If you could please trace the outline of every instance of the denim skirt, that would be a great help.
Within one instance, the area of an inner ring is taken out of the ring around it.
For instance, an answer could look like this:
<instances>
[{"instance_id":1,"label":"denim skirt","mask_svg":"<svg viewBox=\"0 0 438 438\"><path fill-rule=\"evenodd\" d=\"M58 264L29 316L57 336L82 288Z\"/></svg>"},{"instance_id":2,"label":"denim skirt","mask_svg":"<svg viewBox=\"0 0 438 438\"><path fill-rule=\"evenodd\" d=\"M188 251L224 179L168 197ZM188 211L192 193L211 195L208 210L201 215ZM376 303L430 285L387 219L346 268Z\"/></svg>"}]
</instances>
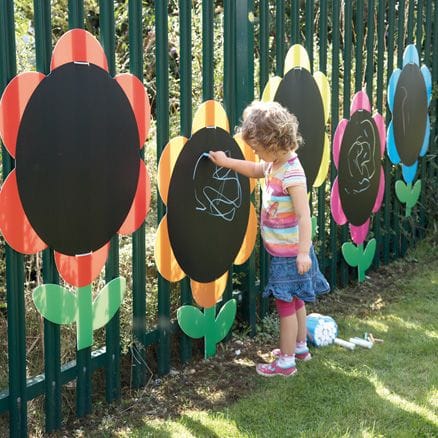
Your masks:
<instances>
[{"instance_id":1,"label":"denim skirt","mask_svg":"<svg viewBox=\"0 0 438 438\"><path fill-rule=\"evenodd\" d=\"M298 273L296 262L296 257L280 257L272 256L270 266L268 283L262 296L266 297L272 294L277 299L290 302L296 297L308 302L314 302L317 296L329 292L330 288L329 284L319 269L318 261L315 254L313 246L312 246L309 253L312 263L310 270L302 275Z\"/></svg>"}]
</instances>

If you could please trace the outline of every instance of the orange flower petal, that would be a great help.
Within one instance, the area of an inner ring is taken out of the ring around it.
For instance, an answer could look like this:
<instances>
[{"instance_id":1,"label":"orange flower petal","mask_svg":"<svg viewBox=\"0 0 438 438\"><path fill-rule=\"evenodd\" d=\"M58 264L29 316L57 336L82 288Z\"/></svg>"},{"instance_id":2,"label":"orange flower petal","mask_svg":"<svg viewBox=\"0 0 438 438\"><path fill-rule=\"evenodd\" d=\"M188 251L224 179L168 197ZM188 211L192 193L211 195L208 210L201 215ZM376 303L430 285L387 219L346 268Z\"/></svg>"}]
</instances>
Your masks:
<instances>
[{"instance_id":1,"label":"orange flower petal","mask_svg":"<svg viewBox=\"0 0 438 438\"><path fill-rule=\"evenodd\" d=\"M207 100L201 104L195 114L193 119L192 130L192 135L199 130L206 127L218 127L228 132L230 132L229 124L226 112L220 103L213 100Z\"/></svg>"},{"instance_id":2,"label":"orange flower petal","mask_svg":"<svg viewBox=\"0 0 438 438\"><path fill-rule=\"evenodd\" d=\"M15 159L16 146L17 138L20 125L23 114L30 98L37 87L45 77L42 73L34 72L26 72L14 77L5 89L0 102L0 135L10 155Z\"/></svg>"},{"instance_id":3,"label":"orange flower petal","mask_svg":"<svg viewBox=\"0 0 438 438\"><path fill-rule=\"evenodd\" d=\"M132 233L140 227L144 221L150 206L151 194L151 187L150 178L144 162L140 160L140 169L136 192L134 199L129 212L124 222L117 233L125 235Z\"/></svg>"},{"instance_id":4,"label":"orange flower petal","mask_svg":"<svg viewBox=\"0 0 438 438\"><path fill-rule=\"evenodd\" d=\"M108 71L108 62L102 47L96 38L88 32L82 29L72 29L64 34L58 41L53 51L50 67L51 71L59 67L64 64L72 62L78 62L91 63L96 65L107 71Z\"/></svg>"},{"instance_id":5,"label":"orange flower petal","mask_svg":"<svg viewBox=\"0 0 438 438\"><path fill-rule=\"evenodd\" d=\"M128 73L124 73L116 76L115 79L124 91L130 103L136 119L139 133L139 146L142 148L146 140L149 131L150 121L150 104L149 99L143 84L136 76Z\"/></svg>"},{"instance_id":6,"label":"orange flower petal","mask_svg":"<svg viewBox=\"0 0 438 438\"><path fill-rule=\"evenodd\" d=\"M243 139L241 135L242 134L237 134L234 136L234 140L236 141L243 153L245 160L250 161L257 162L257 157L254 151ZM251 194L254 190L256 185L256 179L253 178L249 178L250 188L250 189Z\"/></svg>"},{"instance_id":7,"label":"orange flower petal","mask_svg":"<svg viewBox=\"0 0 438 438\"><path fill-rule=\"evenodd\" d=\"M175 282L183 279L186 275L179 265L174 255L170 242L168 231L167 216L165 215L162 219L159 225L156 233L155 250L155 259L158 271L167 281Z\"/></svg>"},{"instance_id":8,"label":"orange flower petal","mask_svg":"<svg viewBox=\"0 0 438 438\"><path fill-rule=\"evenodd\" d=\"M157 177L158 181L158 187L161 198L165 204L167 204L167 200L170 182L174 167L179 156L182 150L188 139L182 136L179 136L172 139L166 146L163 150L161 154L158 169L158 173Z\"/></svg>"},{"instance_id":9,"label":"orange flower petal","mask_svg":"<svg viewBox=\"0 0 438 438\"><path fill-rule=\"evenodd\" d=\"M191 279L190 285L191 284L192 295L195 301L198 305L202 307L207 308L211 307L216 304L223 294L225 290L227 283L228 276L228 272L225 272L222 276L214 281L207 283L200 283Z\"/></svg>"},{"instance_id":10,"label":"orange flower petal","mask_svg":"<svg viewBox=\"0 0 438 438\"><path fill-rule=\"evenodd\" d=\"M83 287L88 285L99 276L106 261L109 253L110 243L108 243L96 251L88 254L72 256L68 256L54 251L55 262L59 273L66 282L77 287Z\"/></svg>"},{"instance_id":11,"label":"orange flower petal","mask_svg":"<svg viewBox=\"0 0 438 438\"><path fill-rule=\"evenodd\" d=\"M7 177L0 192L0 229L7 243L15 250L23 254L35 254L44 249L47 248L47 244L36 234L27 217L24 210L19 196L15 168Z\"/></svg>"},{"instance_id":12,"label":"orange flower petal","mask_svg":"<svg viewBox=\"0 0 438 438\"><path fill-rule=\"evenodd\" d=\"M234 264L240 265L247 261L251 254L254 248L256 242L257 234L257 215L253 204L251 202L250 207L249 216L247 228L245 236L241 247L238 254L235 259Z\"/></svg>"}]
</instances>

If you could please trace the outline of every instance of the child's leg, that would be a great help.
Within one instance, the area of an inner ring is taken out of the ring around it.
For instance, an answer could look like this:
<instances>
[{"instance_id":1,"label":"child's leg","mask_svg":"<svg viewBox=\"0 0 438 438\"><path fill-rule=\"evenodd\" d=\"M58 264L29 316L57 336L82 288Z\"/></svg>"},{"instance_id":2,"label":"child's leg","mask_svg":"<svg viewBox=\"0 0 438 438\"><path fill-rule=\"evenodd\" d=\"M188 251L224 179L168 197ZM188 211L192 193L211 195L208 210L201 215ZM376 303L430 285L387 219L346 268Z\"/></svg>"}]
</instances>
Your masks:
<instances>
[{"instance_id":1,"label":"child's leg","mask_svg":"<svg viewBox=\"0 0 438 438\"><path fill-rule=\"evenodd\" d=\"M306 341L307 332L306 327L306 310L304 302L301 300L297 299L297 301L295 305L296 309L296 313L298 326L297 333L297 342L302 342Z\"/></svg>"},{"instance_id":2,"label":"child's leg","mask_svg":"<svg viewBox=\"0 0 438 438\"><path fill-rule=\"evenodd\" d=\"M295 304L296 309L297 323L297 335L295 353L296 358L302 360L306 361L311 359L311 355L307 347L306 340L307 333L306 324L306 310L304 302L302 300L296 299L297 300Z\"/></svg>"}]
</instances>

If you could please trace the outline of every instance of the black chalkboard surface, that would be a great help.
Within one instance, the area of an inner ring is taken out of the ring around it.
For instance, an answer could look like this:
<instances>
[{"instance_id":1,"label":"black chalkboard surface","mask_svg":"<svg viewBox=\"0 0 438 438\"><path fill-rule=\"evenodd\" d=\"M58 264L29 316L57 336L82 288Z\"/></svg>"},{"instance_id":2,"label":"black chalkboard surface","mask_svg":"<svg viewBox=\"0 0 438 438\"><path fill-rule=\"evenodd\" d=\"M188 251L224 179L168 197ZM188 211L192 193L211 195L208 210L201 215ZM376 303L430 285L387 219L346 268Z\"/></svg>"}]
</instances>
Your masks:
<instances>
[{"instance_id":1,"label":"black chalkboard surface","mask_svg":"<svg viewBox=\"0 0 438 438\"><path fill-rule=\"evenodd\" d=\"M360 110L353 113L346 127L341 146L338 169L338 176L339 192L344 212L348 220L352 225L359 226L367 221L372 211L376 198L379 186L381 171L380 156L381 152L379 132L373 119L368 111Z\"/></svg>"},{"instance_id":2,"label":"black chalkboard surface","mask_svg":"<svg viewBox=\"0 0 438 438\"><path fill-rule=\"evenodd\" d=\"M67 63L54 70L41 83L33 94L24 112L17 139L16 168L19 194L26 214L38 235L52 248L66 255L77 255L97 250L110 240L125 220L135 195L139 173L139 141L136 120L127 97L120 86L109 76L108 72L94 65Z\"/></svg>"},{"instance_id":3,"label":"black chalkboard surface","mask_svg":"<svg viewBox=\"0 0 438 438\"><path fill-rule=\"evenodd\" d=\"M397 87L395 93L393 109L393 125L395 141L397 146L397 150L402 162L407 166L411 166L417 161L419 153L423 144L427 120L428 104L427 94L423 76L420 69L417 64L412 63L404 66L397 83Z\"/></svg>"},{"instance_id":4,"label":"black chalkboard surface","mask_svg":"<svg viewBox=\"0 0 438 438\"><path fill-rule=\"evenodd\" d=\"M322 160L324 145L325 126L324 109L320 91L315 80L309 71L303 68L294 68L288 71L280 83L274 98L274 100L281 104L297 117L299 124L299 131L305 143L298 149L297 153L305 171L307 179L307 188L310 190L318 174Z\"/></svg>"},{"instance_id":5,"label":"black chalkboard surface","mask_svg":"<svg viewBox=\"0 0 438 438\"><path fill-rule=\"evenodd\" d=\"M211 150L222 150L233 158L244 159L243 155L238 145L227 131L217 128L203 128L196 132L185 145L176 162L170 182L167 204L167 214L170 243L176 258L184 272L193 280L204 283L215 280L225 273L232 264L241 246L247 227L250 203L249 179L228 169L217 167L204 154Z\"/></svg>"}]
</instances>

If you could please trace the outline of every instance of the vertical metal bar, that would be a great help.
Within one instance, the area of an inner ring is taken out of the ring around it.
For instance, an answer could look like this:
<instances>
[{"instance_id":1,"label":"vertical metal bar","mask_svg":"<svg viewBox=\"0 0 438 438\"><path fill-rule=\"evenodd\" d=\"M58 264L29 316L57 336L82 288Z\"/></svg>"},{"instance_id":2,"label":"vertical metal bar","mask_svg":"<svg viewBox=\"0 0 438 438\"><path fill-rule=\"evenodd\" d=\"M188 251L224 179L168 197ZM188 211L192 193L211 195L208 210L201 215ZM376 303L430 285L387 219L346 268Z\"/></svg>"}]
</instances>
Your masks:
<instances>
[{"instance_id":1,"label":"vertical metal bar","mask_svg":"<svg viewBox=\"0 0 438 438\"><path fill-rule=\"evenodd\" d=\"M400 204L396 196L394 196L393 217L392 216L393 228L395 232L395 236L393 249L394 255L397 259L400 255L401 249L401 227L400 223L404 221L401 214ZM401 69L404 47L404 31L405 9L405 0L399 0L398 9L398 14L397 53L397 66ZM401 178L401 173L400 166L396 166L394 182Z\"/></svg>"},{"instance_id":2,"label":"vertical metal bar","mask_svg":"<svg viewBox=\"0 0 438 438\"><path fill-rule=\"evenodd\" d=\"M318 190L318 238L321 243L319 253L319 260L322 270L325 270L326 264L326 226L325 228L326 216L325 208L326 202L326 182L324 181ZM319 24L320 22L319 35L319 69L325 74L327 74L327 32L328 4L327 0L322 0L320 3L320 17Z\"/></svg>"},{"instance_id":3,"label":"vertical metal bar","mask_svg":"<svg viewBox=\"0 0 438 438\"><path fill-rule=\"evenodd\" d=\"M60 368L61 364L60 353L60 326L44 319L44 357L45 379L45 415L46 421L45 426L46 432L50 433L61 426L61 395ZM36 70L48 75L50 68L50 62L52 46L51 41L51 13L49 0L34 2L35 41L36 57ZM59 283L59 277L54 262L52 250L48 249L43 252L43 279L45 283Z\"/></svg>"},{"instance_id":4,"label":"vertical metal bar","mask_svg":"<svg viewBox=\"0 0 438 438\"><path fill-rule=\"evenodd\" d=\"M260 41L260 97L262 94L265 86L268 81L269 63L269 4L268 0L260 0L260 29L259 33ZM261 237L259 237L258 241L260 258L259 262L260 270L260 291L263 291L267 281L268 259L268 255L263 245ZM260 302L260 317L264 317L268 313L269 307L269 299L261 297ZM260 199L262 194L260 190Z\"/></svg>"},{"instance_id":5,"label":"vertical metal bar","mask_svg":"<svg viewBox=\"0 0 438 438\"><path fill-rule=\"evenodd\" d=\"M385 22L384 23L385 15L385 3L383 0L379 0L377 15L377 76L376 99L376 103L377 111L381 114L383 114L383 76L384 72L383 68L384 58L384 40L385 28L384 30ZM374 259L374 267L379 267L381 260L381 255L383 252L383 243L381 226L382 220L382 215L381 210L375 214L374 221L374 232L377 243L376 252ZM369 69L367 67L367 77L374 73L369 73ZM367 30L371 33L371 27ZM372 51L374 52L374 43ZM369 81L367 78L367 86Z\"/></svg>"},{"instance_id":6,"label":"vertical metal bar","mask_svg":"<svg viewBox=\"0 0 438 438\"><path fill-rule=\"evenodd\" d=\"M240 117L244 109L254 98L254 35L253 24L249 19L253 14L253 0L248 0L236 3L236 53L240 55L236 57L236 103L237 115ZM255 256L253 251L252 255L242 268L245 273L245 292L243 296L243 307L245 316L250 328L250 335L256 335L256 301L255 278Z\"/></svg>"},{"instance_id":7,"label":"vertical metal bar","mask_svg":"<svg viewBox=\"0 0 438 438\"><path fill-rule=\"evenodd\" d=\"M313 73L313 35L314 31L313 26L313 19L314 19L313 15L314 4L313 0L306 0L305 19L305 46L310 58L311 70Z\"/></svg>"},{"instance_id":8,"label":"vertical metal bar","mask_svg":"<svg viewBox=\"0 0 438 438\"><path fill-rule=\"evenodd\" d=\"M344 118L350 118L351 86L351 68L352 38L352 3L347 1L344 5L344 49L343 53L344 59L343 102L343 114ZM346 287L349 277L349 270L344 258L342 257L340 261L340 272L341 276L340 281L342 287ZM341 227L341 244L348 240L348 229L346 225Z\"/></svg>"},{"instance_id":9,"label":"vertical metal bar","mask_svg":"<svg viewBox=\"0 0 438 438\"><path fill-rule=\"evenodd\" d=\"M83 28L84 18L84 13L83 0L68 0L68 12L69 10L68 19L68 24L70 29L77 28Z\"/></svg>"},{"instance_id":10,"label":"vertical metal bar","mask_svg":"<svg viewBox=\"0 0 438 438\"><path fill-rule=\"evenodd\" d=\"M133 298L132 311L132 315L133 325L132 329L133 337L133 343L132 348L136 350L132 355L132 387L137 388L143 386L146 382L147 373L145 352L142 341L144 336L146 323L145 319L146 315L146 281L145 224L143 223L141 227L132 234L132 294ZM141 0L129 0L128 6L129 54L129 66L130 72L136 76L140 81L143 81L143 49L142 26L142 4ZM140 150L140 157L144 161L144 148Z\"/></svg>"},{"instance_id":11,"label":"vertical metal bar","mask_svg":"<svg viewBox=\"0 0 438 438\"><path fill-rule=\"evenodd\" d=\"M106 325L106 354L107 361L105 370L106 374L106 398L109 403L120 398L120 313L118 310L113 318ZM108 60L109 72L112 77L116 74L115 59L115 34L114 3L103 0L100 0L100 37L106 56ZM105 268L105 281L108 282L119 276L119 239L116 234L111 240L110 253Z\"/></svg>"},{"instance_id":12,"label":"vertical metal bar","mask_svg":"<svg viewBox=\"0 0 438 438\"><path fill-rule=\"evenodd\" d=\"M236 60L235 43L235 35L236 29L234 24L235 22L235 3L231 0L224 0L224 70L223 74L224 80L224 101L225 109L229 119L230 126L234 128L236 121L236 99L235 92L236 88L235 65Z\"/></svg>"},{"instance_id":13,"label":"vertical metal bar","mask_svg":"<svg viewBox=\"0 0 438 438\"><path fill-rule=\"evenodd\" d=\"M284 0L276 0L275 19L275 36L276 58L276 73L279 77L283 75L283 69L285 50L285 34L284 30L285 10Z\"/></svg>"},{"instance_id":14,"label":"vertical metal bar","mask_svg":"<svg viewBox=\"0 0 438 438\"><path fill-rule=\"evenodd\" d=\"M362 89L363 78L362 77L362 63L363 51L364 29L364 25L363 10L364 6L363 4L363 0L357 0L356 7L356 14L355 27L356 33L355 56L356 67L355 72L355 90L356 92Z\"/></svg>"},{"instance_id":15,"label":"vertical metal bar","mask_svg":"<svg viewBox=\"0 0 438 438\"><path fill-rule=\"evenodd\" d=\"M27 436L27 407L26 384L26 345L25 322L24 292L23 284L24 278L23 257L5 244L6 260L6 279L8 314L8 349L9 381L9 418L10 436L16 437ZM16 61L15 56L16 52L14 18L14 5L12 0L0 0L0 93L2 93L7 84L16 75ZM3 146L2 150L3 172L4 179L13 168L14 162Z\"/></svg>"},{"instance_id":16,"label":"vertical metal bar","mask_svg":"<svg viewBox=\"0 0 438 438\"><path fill-rule=\"evenodd\" d=\"M189 137L191 132L192 118L192 78L191 59L192 55L191 46L191 16L192 0L179 0L180 34L180 108L181 106L180 120L181 136ZM180 356L183 363L190 361L192 354L192 343L191 338L181 332L180 343ZM192 297L188 278L184 278L180 283L181 291L181 305L192 305Z\"/></svg>"},{"instance_id":17,"label":"vertical metal bar","mask_svg":"<svg viewBox=\"0 0 438 438\"><path fill-rule=\"evenodd\" d=\"M372 106L373 98L372 94L373 92L373 86L374 64L373 60L374 50L374 37L375 29L374 31L375 8L375 4L374 0L369 0L368 3L367 33L366 45L367 45L366 72L366 90Z\"/></svg>"},{"instance_id":18,"label":"vertical metal bar","mask_svg":"<svg viewBox=\"0 0 438 438\"><path fill-rule=\"evenodd\" d=\"M407 32L407 40L406 44L410 44L413 43L414 31L414 18L415 0L411 0L409 1L408 2L408 11ZM422 0L418 3L420 3L425 0Z\"/></svg>"},{"instance_id":19,"label":"vertical metal bar","mask_svg":"<svg viewBox=\"0 0 438 438\"><path fill-rule=\"evenodd\" d=\"M155 3L156 60L156 73L157 95L156 107L157 127L157 159L158 161L162 151L169 139L169 98L168 57L168 18L167 14L168 0L162 0ZM170 369L170 287L168 282L158 273L158 328L159 332L158 367L158 371L160 375L168 373ZM158 222L165 215L165 207L158 195L157 208Z\"/></svg>"},{"instance_id":20,"label":"vertical metal bar","mask_svg":"<svg viewBox=\"0 0 438 438\"><path fill-rule=\"evenodd\" d=\"M332 33L332 61L331 82L332 86L331 103L331 138L332 138L339 121L339 61L340 41L339 30L340 0L333 0ZM330 252L331 256L330 275L330 284L332 289L336 288L337 282L338 241L337 237L338 227L331 214L330 219ZM336 176L336 170L332 158L330 166L330 178L331 184L332 186Z\"/></svg>"},{"instance_id":21,"label":"vertical metal bar","mask_svg":"<svg viewBox=\"0 0 438 438\"><path fill-rule=\"evenodd\" d=\"M391 198L393 181L392 176L392 166L390 161L386 155L384 164L385 176L384 214L384 226L385 230L384 247L384 255L383 257L384 263L388 263L390 259L391 241L393 238L393 231L391 225L391 212L392 200ZM390 0L388 11L387 51L386 86L388 86L389 80L393 70L394 58L394 44L395 22L395 0ZM390 118L390 110L386 101L386 126L388 126ZM380 0L381 1L386 4L386 1Z\"/></svg>"},{"instance_id":22,"label":"vertical metal bar","mask_svg":"<svg viewBox=\"0 0 438 438\"><path fill-rule=\"evenodd\" d=\"M424 228L426 224L426 215L424 201L426 195L427 187L426 180L427 160L424 156L423 158L419 158L420 162L419 176L418 177L422 182L420 198L420 201L418 205L419 213L419 227L417 227L415 221L413 224L413 238L415 242L418 233L420 237L423 233ZM421 64L422 54L423 20L423 1L418 1L417 4L416 36L416 44L417 50L419 54L420 60L420 66ZM425 41L425 53L428 49L426 42ZM427 16L426 18L426 24L427 22Z\"/></svg>"},{"instance_id":23,"label":"vertical metal bar","mask_svg":"<svg viewBox=\"0 0 438 438\"><path fill-rule=\"evenodd\" d=\"M203 66L202 70L203 78L203 101L215 98L214 97L214 76L213 47L214 35L213 18L214 6L212 0L202 0L202 25L203 41L202 52Z\"/></svg>"},{"instance_id":24,"label":"vertical metal bar","mask_svg":"<svg viewBox=\"0 0 438 438\"><path fill-rule=\"evenodd\" d=\"M291 44L296 44L300 42L300 27L299 6L299 1L301 0L291 0Z\"/></svg>"}]
</instances>

